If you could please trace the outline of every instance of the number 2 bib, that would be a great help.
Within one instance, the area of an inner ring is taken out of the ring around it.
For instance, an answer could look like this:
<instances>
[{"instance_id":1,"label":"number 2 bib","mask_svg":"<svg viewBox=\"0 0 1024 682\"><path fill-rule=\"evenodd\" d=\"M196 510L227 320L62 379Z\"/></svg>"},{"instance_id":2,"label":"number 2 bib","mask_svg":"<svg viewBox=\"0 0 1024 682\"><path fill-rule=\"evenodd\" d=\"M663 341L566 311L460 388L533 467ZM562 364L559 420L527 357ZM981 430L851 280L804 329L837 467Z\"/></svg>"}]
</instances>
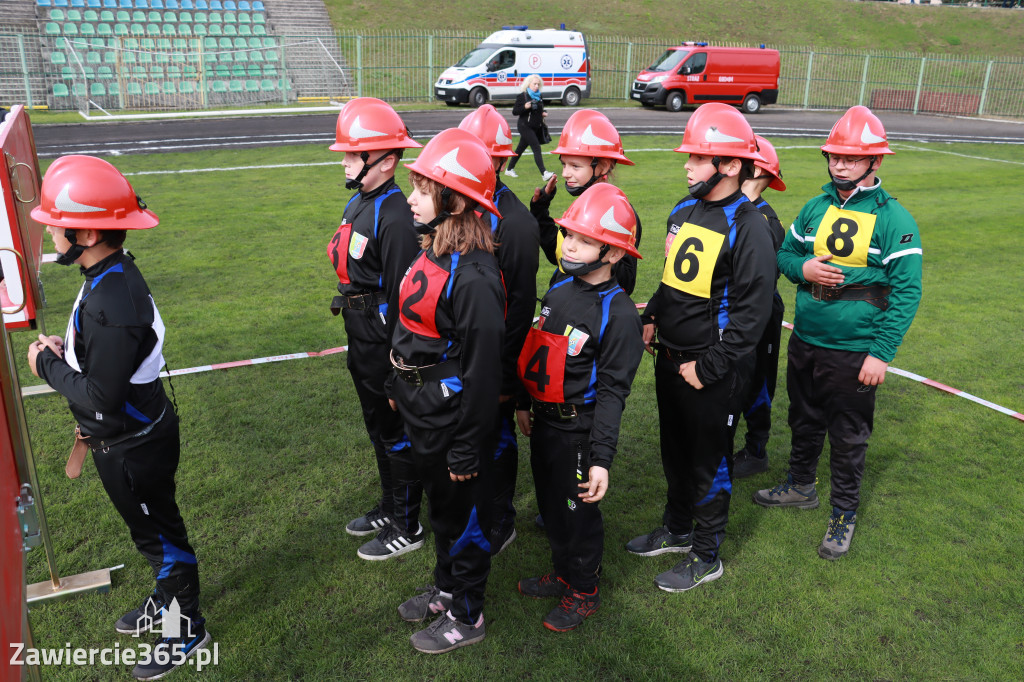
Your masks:
<instances>
[{"instance_id":1,"label":"number 2 bib","mask_svg":"<svg viewBox=\"0 0 1024 682\"><path fill-rule=\"evenodd\" d=\"M662 282L671 287L701 298L710 298L712 280L716 263L725 239L724 235L691 223L684 223L679 229L669 248L663 273Z\"/></svg>"},{"instance_id":2,"label":"number 2 bib","mask_svg":"<svg viewBox=\"0 0 1024 682\"><path fill-rule=\"evenodd\" d=\"M436 326L435 314L440 297L450 275L448 271L433 262L423 252L410 268L401 284L399 296L400 322L413 333L432 338L441 338Z\"/></svg>"},{"instance_id":3,"label":"number 2 bib","mask_svg":"<svg viewBox=\"0 0 1024 682\"><path fill-rule=\"evenodd\" d=\"M566 357L569 346L569 337L550 333L531 327L528 332L518 362L518 374L528 392L535 399L543 402L564 403L564 377Z\"/></svg>"},{"instance_id":4,"label":"number 2 bib","mask_svg":"<svg viewBox=\"0 0 1024 682\"><path fill-rule=\"evenodd\" d=\"M876 220L876 215L860 212L840 209L830 205L818 226L814 243L814 256L833 255L830 264L854 267L865 267L868 263L868 252Z\"/></svg>"}]
</instances>

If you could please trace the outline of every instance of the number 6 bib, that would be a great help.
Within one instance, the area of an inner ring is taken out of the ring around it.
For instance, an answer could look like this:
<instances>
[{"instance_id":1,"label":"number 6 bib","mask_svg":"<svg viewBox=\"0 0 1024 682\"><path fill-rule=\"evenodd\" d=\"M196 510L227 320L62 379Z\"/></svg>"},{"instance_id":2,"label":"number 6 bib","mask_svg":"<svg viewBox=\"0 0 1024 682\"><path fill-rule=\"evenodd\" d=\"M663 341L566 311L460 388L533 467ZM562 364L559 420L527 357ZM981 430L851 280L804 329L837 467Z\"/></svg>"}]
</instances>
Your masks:
<instances>
[{"instance_id":1,"label":"number 6 bib","mask_svg":"<svg viewBox=\"0 0 1024 682\"><path fill-rule=\"evenodd\" d=\"M662 282L671 287L701 298L710 298L712 280L715 266L726 235L689 223L684 223L679 229L669 249L662 278Z\"/></svg>"}]
</instances>

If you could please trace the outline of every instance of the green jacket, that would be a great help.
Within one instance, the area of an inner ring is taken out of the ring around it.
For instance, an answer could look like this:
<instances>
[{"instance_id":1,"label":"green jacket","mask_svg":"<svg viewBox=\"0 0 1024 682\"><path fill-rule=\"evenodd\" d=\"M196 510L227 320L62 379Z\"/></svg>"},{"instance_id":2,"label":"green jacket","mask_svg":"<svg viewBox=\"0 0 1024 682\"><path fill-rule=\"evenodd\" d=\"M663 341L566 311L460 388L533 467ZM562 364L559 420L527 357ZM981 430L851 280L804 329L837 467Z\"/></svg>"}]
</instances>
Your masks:
<instances>
[{"instance_id":1,"label":"green jacket","mask_svg":"<svg viewBox=\"0 0 1024 682\"><path fill-rule=\"evenodd\" d=\"M888 310L884 311L865 301L815 301L805 285L798 288L793 332L805 342L822 347L867 353L886 362L891 362L914 318L922 293L922 247L917 226L910 213L882 188L879 180L872 188L860 188L843 204L831 182L822 187L825 193L807 202L792 225L777 256L780 272L795 284L806 284L802 271L803 264L814 256L832 253L833 258L827 262L843 269L846 285L879 285L891 287Z\"/></svg>"}]
</instances>

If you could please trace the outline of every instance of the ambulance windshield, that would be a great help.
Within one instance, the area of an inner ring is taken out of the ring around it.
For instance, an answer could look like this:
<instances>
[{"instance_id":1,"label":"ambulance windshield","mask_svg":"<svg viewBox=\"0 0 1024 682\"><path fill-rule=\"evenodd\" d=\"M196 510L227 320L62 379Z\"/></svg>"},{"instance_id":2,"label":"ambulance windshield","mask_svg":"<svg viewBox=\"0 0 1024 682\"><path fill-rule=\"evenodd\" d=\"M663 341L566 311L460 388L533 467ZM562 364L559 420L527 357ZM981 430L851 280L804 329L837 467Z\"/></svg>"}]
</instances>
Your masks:
<instances>
[{"instance_id":1,"label":"ambulance windshield","mask_svg":"<svg viewBox=\"0 0 1024 682\"><path fill-rule=\"evenodd\" d=\"M494 51L495 47L485 47L481 46L473 50L456 63L454 67L475 67L481 65Z\"/></svg>"},{"instance_id":2,"label":"ambulance windshield","mask_svg":"<svg viewBox=\"0 0 1024 682\"><path fill-rule=\"evenodd\" d=\"M675 69L689 54L688 50L669 49L657 60L647 70L656 72L667 71Z\"/></svg>"}]
</instances>

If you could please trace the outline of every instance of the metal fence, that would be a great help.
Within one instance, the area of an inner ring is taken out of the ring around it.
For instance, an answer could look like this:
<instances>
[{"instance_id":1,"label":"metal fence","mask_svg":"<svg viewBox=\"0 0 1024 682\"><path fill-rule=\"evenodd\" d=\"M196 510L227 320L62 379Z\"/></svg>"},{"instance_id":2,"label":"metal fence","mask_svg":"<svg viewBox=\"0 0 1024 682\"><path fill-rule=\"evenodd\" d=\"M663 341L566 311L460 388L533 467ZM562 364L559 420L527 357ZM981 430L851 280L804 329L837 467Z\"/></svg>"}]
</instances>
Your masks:
<instances>
[{"instance_id":1,"label":"metal fence","mask_svg":"<svg viewBox=\"0 0 1024 682\"><path fill-rule=\"evenodd\" d=\"M299 57L298 46L311 42L309 36L277 36L272 48L237 47L210 49L176 45L148 49L107 45L101 57L66 41L62 49L83 62L63 64L53 62L58 37L39 35L0 35L0 97L3 101L70 109L99 107L119 109L204 108L232 104L372 96L395 102L433 102L433 84L444 70L477 45L486 35L466 32L423 33L383 31L373 34L348 35L316 36L322 58ZM907 52L863 52L770 45L782 53L778 104L804 108L845 108L859 103L885 110L1024 118L1024 59L928 56ZM601 104L627 101L632 79L668 47L664 41L643 37L588 36L587 41L592 67L593 87L590 102ZM151 78L142 64L151 64L160 78ZM267 64L276 59L278 70ZM714 45L741 46L712 41Z\"/></svg>"}]
</instances>

